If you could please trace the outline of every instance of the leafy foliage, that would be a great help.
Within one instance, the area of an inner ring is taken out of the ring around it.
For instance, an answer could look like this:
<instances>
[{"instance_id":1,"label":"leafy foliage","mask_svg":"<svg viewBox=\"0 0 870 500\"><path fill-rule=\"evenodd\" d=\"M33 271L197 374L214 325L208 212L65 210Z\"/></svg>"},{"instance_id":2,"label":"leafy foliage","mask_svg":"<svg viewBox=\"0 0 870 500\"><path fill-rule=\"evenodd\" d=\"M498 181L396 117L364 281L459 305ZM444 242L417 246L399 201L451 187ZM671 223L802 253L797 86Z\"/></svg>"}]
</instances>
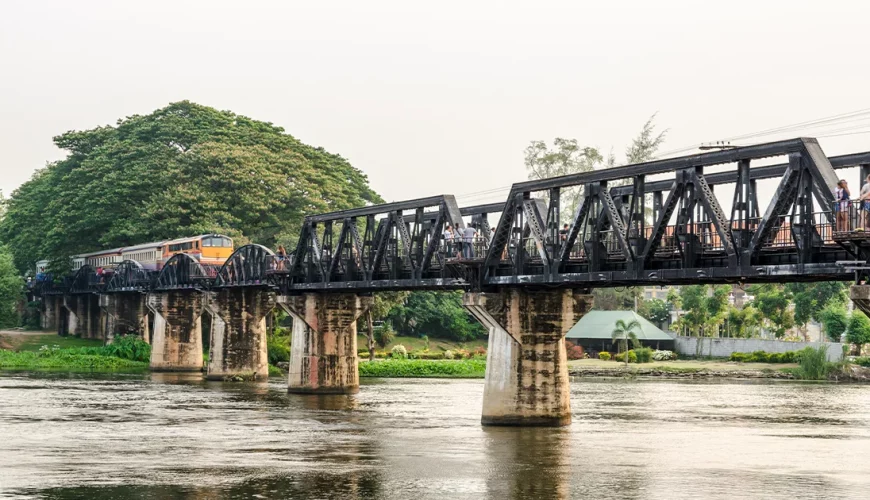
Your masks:
<instances>
[{"instance_id":1,"label":"leafy foliage","mask_svg":"<svg viewBox=\"0 0 870 500\"><path fill-rule=\"evenodd\" d=\"M16 265L23 272L42 256L53 258L53 267L63 266L69 254L207 232L218 232L272 246L278 241L291 245L303 213L350 208L382 200L369 188L366 176L340 156L304 144L272 124L182 100L144 116L135 115L118 121L117 125L64 133L54 138L55 145L70 152L65 159L47 165L12 194L6 216L0 224L0 239L12 247Z\"/></svg>"},{"instance_id":2,"label":"leafy foliage","mask_svg":"<svg viewBox=\"0 0 870 500\"><path fill-rule=\"evenodd\" d=\"M709 285L690 285L681 288L679 294L679 302L685 313L679 318L678 325L694 334L709 336L716 332L719 326L723 321L727 312L730 287L726 285L713 286Z\"/></svg>"},{"instance_id":3,"label":"leafy foliage","mask_svg":"<svg viewBox=\"0 0 870 500\"><path fill-rule=\"evenodd\" d=\"M280 362L290 362L290 348L289 344L290 338L289 336L284 336L270 335L267 339L267 345L268 361L270 365L276 365Z\"/></svg>"},{"instance_id":4,"label":"leafy foliage","mask_svg":"<svg viewBox=\"0 0 870 500\"><path fill-rule=\"evenodd\" d=\"M670 317L670 307L667 302L659 299L651 299L649 300L644 300L641 307L638 308L638 314L639 314L656 325L662 325L666 323Z\"/></svg>"},{"instance_id":5,"label":"leafy foliage","mask_svg":"<svg viewBox=\"0 0 870 500\"><path fill-rule=\"evenodd\" d=\"M462 306L462 292L451 291L447 292L419 291L410 293L404 303L397 305L390 310L388 317L401 335L416 336L426 335L433 338L446 338L456 340L461 342L473 340L485 335L486 331Z\"/></svg>"},{"instance_id":6,"label":"leafy foliage","mask_svg":"<svg viewBox=\"0 0 870 500\"><path fill-rule=\"evenodd\" d=\"M599 359L602 360L607 361L611 359L611 355L610 353L605 351L601 351L598 355Z\"/></svg>"},{"instance_id":7,"label":"leafy foliage","mask_svg":"<svg viewBox=\"0 0 870 500\"><path fill-rule=\"evenodd\" d=\"M0 328L7 327L14 327L19 325L19 317L16 309L16 305L23 297L23 287L24 283L20 275L13 262L12 254L6 246L0 245Z\"/></svg>"},{"instance_id":8,"label":"leafy foliage","mask_svg":"<svg viewBox=\"0 0 870 500\"><path fill-rule=\"evenodd\" d=\"M790 307L792 294L781 285L769 284L748 286L746 291L755 295L752 306L760 311L777 338L783 337L786 331L795 325L795 321L794 314Z\"/></svg>"},{"instance_id":9,"label":"leafy foliage","mask_svg":"<svg viewBox=\"0 0 870 500\"><path fill-rule=\"evenodd\" d=\"M404 360L364 361L359 363L359 373L361 377L389 377L454 378L484 378L486 363L485 359L461 359L459 360L442 360L438 361L420 360Z\"/></svg>"},{"instance_id":10,"label":"leafy foliage","mask_svg":"<svg viewBox=\"0 0 870 500\"><path fill-rule=\"evenodd\" d=\"M595 288L592 292L594 299L595 308L598 310L633 310L635 305L635 301L639 301L642 291L641 287L625 287L621 288Z\"/></svg>"},{"instance_id":11,"label":"leafy foliage","mask_svg":"<svg viewBox=\"0 0 870 500\"><path fill-rule=\"evenodd\" d=\"M861 352L863 345L870 342L870 321L864 313L856 310L852 313L846 333L846 338L848 342L857 345L859 354Z\"/></svg>"},{"instance_id":12,"label":"leafy foliage","mask_svg":"<svg viewBox=\"0 0 870 500\"><path fill-rule=\"evenodd\" d=\"M843 333L847 330L849 323L849 317L845 305L836 301L829 301L822 310L818 313L819 319L823 326L826 335L832 342L840 342Z\"/></svg>"},{"instance_id":13,"label":"leafy foliage","mask_svg":"<svg viewBox=\"0 0 870 500\"><path fill-rule=\"evenodd\" d=\"M637 343L637 337L634 331L637 330L641 330L640 323L636 320L632 320L626 323L624 320L620 319L616 321L612 334L612 340L614 344L619 343L620 349L623 353L628 351L628 341L630 340L635 343ZM627 359L626 363L630 362Z\"/></svg>"}]
</instances>

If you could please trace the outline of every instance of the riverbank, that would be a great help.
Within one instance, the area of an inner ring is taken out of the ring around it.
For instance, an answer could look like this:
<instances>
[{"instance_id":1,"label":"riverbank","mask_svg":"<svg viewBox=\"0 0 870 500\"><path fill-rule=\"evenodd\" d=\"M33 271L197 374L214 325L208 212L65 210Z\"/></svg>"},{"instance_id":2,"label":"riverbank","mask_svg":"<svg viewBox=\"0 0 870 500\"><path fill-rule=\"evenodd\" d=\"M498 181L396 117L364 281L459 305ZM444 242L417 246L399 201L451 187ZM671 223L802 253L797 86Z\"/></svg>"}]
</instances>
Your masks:
<instances>
[{"instance_id":1,"label":"riverbank","mask_svg":"<svg viewBox=\"0 0 870 500\"><path fill-rule=\"evenodd\" d=\"M659 361L650 363L626 365L618 362L593 359L574 360L568 363L570 376L581 378L623 378L646 377L677 379L766 379L799 380L797 373L800 365L793 363L744 363L721 360L689 360ZM850 365L844 369L833 371L828 378L832 381L870 382L870 369L855 365Z\"/></svg>"},{"instance_id":2,"label":"riverbank","mask_svg":"<svg viewBox=\"0 0 870 500\"><path fill-rule=\"evenodd\" d=\"M401 360L397 359L366 361L360 361L359 366L360 377L405 378L485 378L486 360L481 358L474 359L452 360Z\"/></svg>"},{"instance_id":3,"label":"riverbank","mask_svg":"<svg viewBox=\"0 0 870 500\"><path fill-rule=\"evenodd\" d=\"M142 372L148 370L150 355L150 346L137 337L119 337L110 345L103 345L102 341L59 336L43 332L12 332L4 331L0 337L3 346L0 350L0 370L39 370L81 372Z\"/></svg>"}]
</instances>

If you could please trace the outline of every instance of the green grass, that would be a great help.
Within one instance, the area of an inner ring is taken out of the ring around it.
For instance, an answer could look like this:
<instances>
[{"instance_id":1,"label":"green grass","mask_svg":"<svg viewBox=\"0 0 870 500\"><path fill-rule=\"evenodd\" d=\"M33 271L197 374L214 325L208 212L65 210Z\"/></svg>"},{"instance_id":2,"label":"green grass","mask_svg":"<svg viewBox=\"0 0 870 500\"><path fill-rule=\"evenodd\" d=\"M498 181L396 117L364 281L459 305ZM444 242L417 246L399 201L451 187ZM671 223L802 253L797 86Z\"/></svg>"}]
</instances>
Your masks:
<instances>
[{"instance_id":1,"label":"green grass","mask_svg":"<svg viewBox=\"0 0 870 500\"><path fill-rule=\"evenodd\" d=\"M474 350L477 346L487 347L487 339L485 338L463 343L443 339L429 338L429 349L433 352L442 352L448 350L456 350L461 344L466 349L470 351ZM421 350L425 348L425 341L418 337L397 336L385 349L376 346L376 350L385 350L389 352L395 345L403 345L409 352ZM368 342L366 335L358 335L358 350L367 350Z\"/></svg>"},{"instance_id":2,"label":"green grass","mask_svg":"<svg viewBox=\"0 0 870 500\"><path fill-rule=\"evenodd\" d=\"M359 362L359 373L361 377L434 378L484 378L486 361L482 359L467 359L465 360L405 360L363 361Z\"/></svg>"},{"instance_id":3,"label":"green grass","mask_svg":"<svg viewBox=\"0 0 870 500\"><path fill-rule=\"evenodd\" d=\"M98 339L82 339L77 337L69 336L63 337L56 334L48 334L44 335L24 335L15 338L15 351L38 351L43 345L58 346L63 349L67 348L90 347L99 347L103 345L103 341Z\"/></svg>"},{"instance_id":4,"label":"green grass","mask_svg":"<svg viewBox=\"0 0 870 500\"><path fill-rule=\"evenodd\" d=\"M26 351L18 352L6 350L0 350L0 369L35 370L97 371L114 371L135 372L147 370L148 363L110 356L80 353L73 349L59 350L35 351Z\"/></svg>"}]
</instances>

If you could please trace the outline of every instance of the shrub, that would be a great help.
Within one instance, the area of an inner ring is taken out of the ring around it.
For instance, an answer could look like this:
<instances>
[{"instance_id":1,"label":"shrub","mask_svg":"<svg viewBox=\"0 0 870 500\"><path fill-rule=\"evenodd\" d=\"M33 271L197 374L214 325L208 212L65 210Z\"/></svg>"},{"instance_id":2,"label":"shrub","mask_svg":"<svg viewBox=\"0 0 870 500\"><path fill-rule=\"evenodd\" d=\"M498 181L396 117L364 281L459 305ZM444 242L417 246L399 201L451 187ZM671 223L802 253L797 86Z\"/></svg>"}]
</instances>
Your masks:
<instances>
[{"instance_id":1,"label":"shrub","mask_svg":"<svg viewBox=\"0 0 870 500\"><path fill-rule=\"evenodd\" d=\"M764 351L755 351L751 353L746 353L734 352L729 356L730 361L741 362L775 363L793 363L798 361L800 351L790 351L779 353L768 353Z\"/></svg>"},{"instance_id":2,"label":"shrub","mask_svg":"<svg viewBox=\"0 0 870 500\"><path fill-rule=\"evenodd\" d=\"M289 362L290 358L289 337L268 336L267 341L267 346L268 360L269 364L276 365L280 362Z\"/></svg>"},{"instance_id":3,"label":"shrub","mask_svg":"<svg viewBox=\"0 0 870 500\"><path fill-rule=\"evenodd\" d=\"M389 323L385 323L383 326L374 330L374 336L375 342L378 346L382 348L386 348L395 338L396 334L392 327Z\"/></svg>"},{"instance_id":4,"label":"shrub","mask_svg":"<svg viewBox=\"0 0 870 500\"><path fill-rule=\"evenodd\" d=\"M656 361L660 361L675 360L677 359L677 353L667 350L655 350L652 355L652 359Z\"/></svg>"},{"instance_id":5,"label":"shrub","mask_svg":"<svg viewBox=\"0 0 870 500\"><path fill-rule=\"evenodd\" d=\"M453 354L455 359L464 359L469 358L472 356L470 352L465 349L459 348L455 350L454 350Z\"/></svg>"},{"instance_id":6,"label":"shrub","mask_svg":"<svg viewBox=\"0 0 870 500\"><path fill-rule=\"evenodd\" d=\"M580 346L568 343L567 350L567 359L573 360L584 359L585 355L583 348Z\"/></svg>"},{"instance_id":7,"label":"shrub","mask_svg":"<svg viewBox=\"0 0 870 500\"><path fill-rule=\"evenodd\" d=\"M481 346L478 346L474 351L474 356L477 357L486 357L487 353L487 349Z\"/></svg>"},{"instance_id":8,"label":"shrub","mask_svg":"<svg viewBox=\"0 0 870 500\"><path fill-rule=\"evenodd\" d=\"M427 377L484 378L486 362L478 359L466 360L447 360L437 361L403 360L393 359L393 360L373 362L364 361L359 364L359 373L361 377Z\"/></svg>"},{"instance_id":9,"label":"shrub","mask_svg":"<svg viewBox=\"0 0 870 500\"><path fill-rule=\"evenodd\" d=\"M601 352L599 352L598 356L600 360L602 360L607 361L611 359L611 356L609 352L603 351Z\"/></svg>"},{"instance_id":10,"label":"shrub","mask_svg":"<svg viewBox=\"0 0 870 500\"><path fill-rule=\"evenodd\" d=\"M408 356L407 349L402 345L400 344L393 347L391 351L391 357L394 359L406 359Z\"/></svg>"},{"instance_id":11,"label":"shrub","mask_svg":"<svg viewBox=\"0 0 870 500\"><path fill-rule=\"evenodd\" d=\"M826 380L834 364L827 361L827 346L823 345L817 349L811 347L807 347L798 352L798 358L800 365L797 375L802 379L811 380Z\"/></svg>"},{"instance_id":12,"label":"shrub","mask_svg":"<svg viewBox=\"0 0 870 500\"><path fill-rule=\"evenodd\" d=\"M452 360L455 356L453 351L449 350L448 350L444 352L444 359Z\"/></svg>"},{"instance_id":13,"label":"shrub","mask_svg":"<svg viewBox=\"0 0 870 500\"><path fill-rule=\"evenodd\" d=\"M866 367L870 367L870 357L858 357L854 358L853 363L854 363L860 366Z\"/></svg>"},{"instance_id":14,"label":"shrub","mask_svg":"<svg viewBox=\"0 0 870 500\"><path fill-rule=\"evenodd\" d=\"M638 348L633 350L636 355L637 362L642 363L648 363L652 361L652 354L653 352L651 348L645 347L641 347L643 348ZM630 355L628 359L631 359Z\"/></svg>"},{"instance_id":15,"label":"shrub","mask_svg":"<svg viewBox=\"0 0 870 500\"><path fill-rule=\"evenodd\" d=\"M628 363L637 363L638 359L637 355L634 350L627 351L628 357ZM625 352L615 355L614 359L619 362L625 362L625 357L626 353Z\"/></svg>"}]
</instances>

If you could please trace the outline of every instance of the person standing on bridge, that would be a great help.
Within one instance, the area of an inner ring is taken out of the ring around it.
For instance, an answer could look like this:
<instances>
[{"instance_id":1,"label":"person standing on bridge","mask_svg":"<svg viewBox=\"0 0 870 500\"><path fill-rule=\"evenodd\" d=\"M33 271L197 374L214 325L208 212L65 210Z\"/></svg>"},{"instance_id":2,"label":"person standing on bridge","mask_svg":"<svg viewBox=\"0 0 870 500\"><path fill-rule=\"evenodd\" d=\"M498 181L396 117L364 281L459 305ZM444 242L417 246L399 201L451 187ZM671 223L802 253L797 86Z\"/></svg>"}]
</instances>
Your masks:
<instances>
[{"instance_id":1,"label":"person standing on bridge","mask_svg":"<svg viewBox=\"0 0 870 500\"><path fill-rule=\"evenodd\" d=\"M834 210L836 213L836 224L838 232L845 232L849 230L848 215L848 209L850 194L846 181L842 179L837 183L836 196L836 200L834 204Z\"/></svg>"},{"instance_id":2,"label":"person standing on bridge","mask_svg":"<svg viewBox=\"0 0 870 500\"><path fill-rule=\"evenodd\" d=\"M277 266L277 270L285 270L285 261L287 254L284 246L279 244L276 254Z\"/></svg>"},{"instance_id":3,"label":"person standing on bridge","mask_svg":"<svg viewBox=\"0 0 870 500\"><path fill-rule=\"evenodd\" d=\"M444 230L442 234L444 242L444 247L445 255L449 258L453 257L453 253L454 234L453 229L450 224L446 224Z\"/></svg>"},{"instance_id":4,"label":"person standing on bridge","mask_svg":"<svg viewBox=\"0 0 870 500\"><path fill-rule=\"evenodd\" d=\"M465 259L474 259L474 252L473 245L477 232L473 225L469 224L462 232L462 254Z\"/></svg>"},{"instance_id":5,"label":"person standing on bridge","mask_svg":"<svg viewBox=\"0 0 870 500\"><path fill-rule=\"evenodd\" d=\"M859 197L859 213L863 213L863 216L858 216L861 218L856 222L856 226L860 225L862 227L856 227L855 231L863 231L870 227L870 175L868 175L863 186L862 186Z\"/></svg>"}]
</instances>

